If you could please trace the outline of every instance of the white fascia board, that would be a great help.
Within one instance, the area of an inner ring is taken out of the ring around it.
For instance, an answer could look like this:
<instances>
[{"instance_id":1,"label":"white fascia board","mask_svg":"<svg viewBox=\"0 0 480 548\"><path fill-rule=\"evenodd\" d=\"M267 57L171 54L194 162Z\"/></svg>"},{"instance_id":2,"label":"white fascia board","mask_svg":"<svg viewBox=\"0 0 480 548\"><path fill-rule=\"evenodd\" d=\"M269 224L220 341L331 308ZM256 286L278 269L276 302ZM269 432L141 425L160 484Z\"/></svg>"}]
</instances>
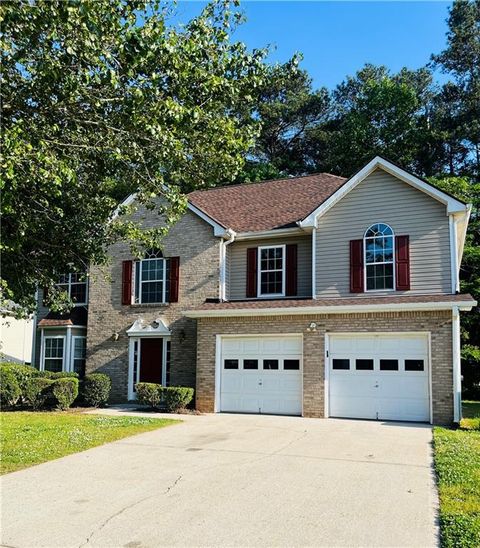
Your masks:
<instances>
[{"instance_id":1,"label":"white fascia board","mask_svg":"<svg viewBox=\"0 0 480 548\"><path fill-rule=\"evenodd\" d=\"M377 156L352 177L330 197L303 220L300 222L300 226L316 226L317 218L322 215L347 194L376 169L380 168L417 189L422 191L438 201L446 205L447 209L447 214L463 212L464 213L468 210L468 206L429 184L428 183L409 173L381 157Z\"/></svg>"},{"instance_id":2,"label":"white fascia board","mask_svg":"<svg viewBox=\"0 0 480 548\"><path fill-rule=\"evenodd\" d=\"M49 325L45 326L40 326L37 328L41 330L48 329L87 329L87 326L83 325Z\"/></svg>"},{"instance_id":3,"label":"white fascia board","mask_svg":"<svg viewBox=\"0 0 480 548\"><path fill-rule=\"evenodd\" d=\"M130 205L134 202L137 196L137 193L132 193L122 202L119 205L115 210L112 215L110 219L111 220L113 220L119 216L120 212L121 209Z\"/></svg>"},{"instance_id":4,"label":"white fascia board","mask_svg":"<svg viewBox=\"0 0 480 548\"><path fill-rule=\"evenodd\" d=\"M475 301L460 301L450 302L445 302L374 304L320 306L298 307L294 308L284 307L261 309L254 309L250 308L240 309L200 310L187 310L182 313L187 317L194 318L221 317L269 316L284 315L333 314L376 312L422 311L427 311L450 310L457 308L462 311L469 311L478 303Z\"/></svg>"}]
</instances>

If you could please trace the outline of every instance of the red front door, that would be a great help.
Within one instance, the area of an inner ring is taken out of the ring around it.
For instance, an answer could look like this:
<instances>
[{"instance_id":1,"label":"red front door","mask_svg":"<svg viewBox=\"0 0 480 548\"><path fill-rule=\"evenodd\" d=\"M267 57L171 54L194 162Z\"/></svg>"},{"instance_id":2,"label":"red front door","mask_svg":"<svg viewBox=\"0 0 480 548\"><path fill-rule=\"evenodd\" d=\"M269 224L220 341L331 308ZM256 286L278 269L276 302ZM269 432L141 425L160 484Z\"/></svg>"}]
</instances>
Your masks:
<instances>
[{"instance_id":1,"label":"red front door","mask_svg":"<svg viewBox=\"0 0 480 548\"><path fill-rule=\"evenodd\" d=\"M163 365L162 361L163 353L163 338L141 338L140 365L140 382L162 383L162 369Z\"/></svg>"}]
</instances>

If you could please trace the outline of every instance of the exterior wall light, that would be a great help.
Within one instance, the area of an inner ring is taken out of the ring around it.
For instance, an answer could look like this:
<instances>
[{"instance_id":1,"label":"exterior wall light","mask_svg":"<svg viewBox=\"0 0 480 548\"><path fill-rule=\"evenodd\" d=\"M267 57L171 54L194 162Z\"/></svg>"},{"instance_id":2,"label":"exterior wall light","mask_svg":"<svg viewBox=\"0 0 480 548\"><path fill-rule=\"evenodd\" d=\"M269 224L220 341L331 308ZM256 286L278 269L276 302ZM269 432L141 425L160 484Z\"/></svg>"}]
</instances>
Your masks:
<instances>
[{"instance_id":1,"label":"exterior wall light","mask_svg":"<svg viewBox=\"0 0 480 548\"><path fill-rule=\"evenodd\" d=\"M317 330L317 324L315 322L311 322L307 328L306 331L309 332L316 332Z\"/></svg>"},{"instance_id":2,"label":"exterior wall light","mask_svg":"<svg viewBox=\"0 0 480 548\"><path fill-rule=\"evenodd\" d=\"M119 334L120 333L117 332L113 333L112 338L113 341L118 341L119 339Z\"/></svg>"}]
</instances>

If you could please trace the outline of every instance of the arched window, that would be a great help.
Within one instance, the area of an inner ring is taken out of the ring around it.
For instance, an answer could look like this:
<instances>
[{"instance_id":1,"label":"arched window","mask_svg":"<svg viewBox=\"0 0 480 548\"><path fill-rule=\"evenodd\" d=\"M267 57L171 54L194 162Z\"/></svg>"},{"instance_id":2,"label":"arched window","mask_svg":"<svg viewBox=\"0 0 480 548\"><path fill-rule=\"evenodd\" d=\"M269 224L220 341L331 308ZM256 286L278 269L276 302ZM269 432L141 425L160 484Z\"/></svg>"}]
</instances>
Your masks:
<instances>
[{"instance_id":1,"label":"arched window","mask_svg":"<svg viewBox=\"0 0 480 548\"><path fill-rule=\"evenodd\" d=\"M389 290L393 290L395 286L394 283L394 233L391 227L383 223L376 223L368 228L364 236L365 277L365 286L367 291Z\"/></svg>"}]
</instances>

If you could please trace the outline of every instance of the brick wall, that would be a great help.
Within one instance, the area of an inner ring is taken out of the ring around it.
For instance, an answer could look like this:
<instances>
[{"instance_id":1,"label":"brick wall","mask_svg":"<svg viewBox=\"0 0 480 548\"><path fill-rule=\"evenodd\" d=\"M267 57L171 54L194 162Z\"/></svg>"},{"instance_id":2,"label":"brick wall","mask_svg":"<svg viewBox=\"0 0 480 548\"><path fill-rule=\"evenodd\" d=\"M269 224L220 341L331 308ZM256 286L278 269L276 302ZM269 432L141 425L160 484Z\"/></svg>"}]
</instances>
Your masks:
<instances>
[{"instance_id":1,"label":"brick wall","mask_svg":"<svg viewBox=\"0 0 480 548\"><path fill-rule=\"evenodd\" d=\"M195 387L196 338L196 321L183 316L181 311L201 304L207 298L218 298L219 262L219 239L214 237L212 227L191 212L187 212L171 229L164 240L164 256L180 256L180 275L179 302L166 305L134 305L126 306L121 304L122 261L132 259L129 247L126 243L115 244L110 250L111 264L105 268L92 267L89 296L86 372L104 372L112 377L112 401L123 401L127 400L128 378L128 338L126 331L136 319L141 318L150 323L160 316L172 331L171 344L171 384ZM157 212L138 211L135 216L146 228L160 224ZM119 333L119 340L113 341L113 333Z\"/></svg>"},{"instance_id":2,"label":"brick wall","mask_svg":"<svg viewBox=\"0 0 480 548\"><path fill-rule=\"evenodd\" d=\"M304 386L303 406L305 417L324 417L324 341L326 332L399 332L418 331L431 332L431 365L432 371L433 417L435 424L451 423L453 419L453 400L452 389L453 378L451 316L451 312L390 312L384 313L286 316L223 318L205 318L198 320L197 365L197 408L204 412L212 412L214 408L215 376L215 347L217 334L263 334L294 333L303 334L304 348L303 364ZM307 332L306 328L312 320L317 323L317 332Z\"/></svg>"}]
</instances>

